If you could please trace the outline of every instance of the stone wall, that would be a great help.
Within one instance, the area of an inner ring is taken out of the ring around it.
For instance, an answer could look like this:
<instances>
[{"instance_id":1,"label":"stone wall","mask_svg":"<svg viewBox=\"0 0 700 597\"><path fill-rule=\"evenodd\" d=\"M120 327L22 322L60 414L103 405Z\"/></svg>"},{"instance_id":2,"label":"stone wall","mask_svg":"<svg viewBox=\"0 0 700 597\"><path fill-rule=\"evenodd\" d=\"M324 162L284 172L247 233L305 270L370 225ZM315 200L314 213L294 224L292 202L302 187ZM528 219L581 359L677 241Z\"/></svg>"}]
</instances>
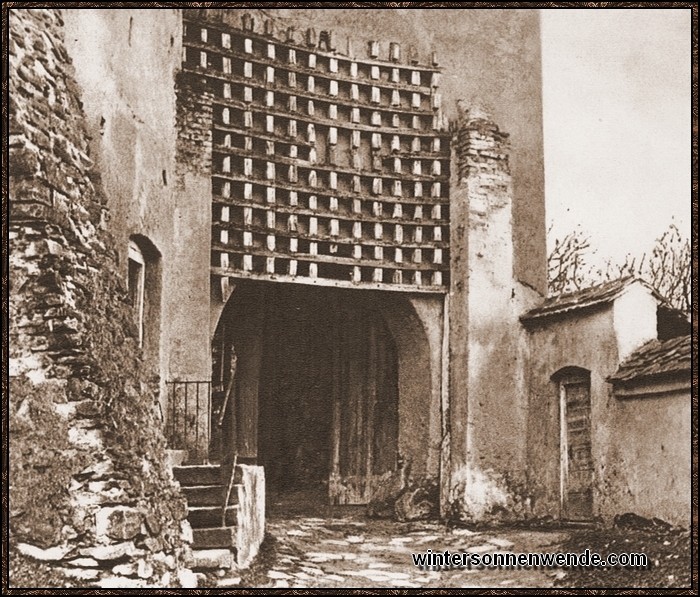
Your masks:
<instances>
[{"instance_id":1,"label":"stone wall","mask_svg":"<svg viewBox=\"0 0 700 597\"><path fill-rule=\"evenodd\" d=\"M530 353L528 370L527 463L529 495L533 517L561 517L560 401L558 384L551 377L564 368L577 367L590 372L590 437L593 466L593 517L611 524L616 516L630 512L649 518L657 517L670 523L688 527L690 518L691 470L690 434L691 406L689 391L667 391L662 384L650 383L654 396L617 397L607 379L616 372L621 361L656 334L656 302L648 288L641 284L633 284L612 303L595 308L583 309L529 323Z\"/></svg>"},{"instance_id":2,"label":"stone wall","mask_svg":"<svg viewBox=\"0 0 700 597\"><path fill-rule=\"evenodd\" d=\"M116 245L109 233L108 197L101 183L102 171L93 165L80 91L64 41L64 21L60 10L20 10L10 12L10 376L10 448L12 455L10 474L11 586L35 586L43 581L58 586L164 586L191 585L195 582L185 566L191 533L185 520L185 505L167 467L155 383L150 372L145 372L135 335L134 315L127 296Z\"/></svg>"},{"instance_id":3,"label":"stone wall","mask_svg":"<svg viewBox=\"0 0 700 597\"><path fill-rule=\"evenodd\" d=\"M524 368L527 340L518 319L521 312L535 304L540 296L529 287L519 282L516 276L515 257L517 246L514 227L513 198L509 160L510 140L482 109L462 111L454 125L451 191L452 243L452 284L450 297L450 410L447 419L450 425L450 478L447 499L443 499L443 514L470 521L510 520L528 517L525 456L527 397Z\"/></svg>"},{"instance_id":4,"label":"stone wall","mask_svg":"<svg viewBox=\"0 0 700 597\"><path fill-rule=\"evenodd\" d=\"M621 398L615 396L610 402L610 420L611 434L605 464L605 474L599 488L598 511L602 518L610 523L618 515L630 512L648 518L657 518L685 528L691 528L692 492L692 452L689 448L692 444L692 399L689 383L685 391L661 392L657 395Z\"/></svg>"}]
</instances>

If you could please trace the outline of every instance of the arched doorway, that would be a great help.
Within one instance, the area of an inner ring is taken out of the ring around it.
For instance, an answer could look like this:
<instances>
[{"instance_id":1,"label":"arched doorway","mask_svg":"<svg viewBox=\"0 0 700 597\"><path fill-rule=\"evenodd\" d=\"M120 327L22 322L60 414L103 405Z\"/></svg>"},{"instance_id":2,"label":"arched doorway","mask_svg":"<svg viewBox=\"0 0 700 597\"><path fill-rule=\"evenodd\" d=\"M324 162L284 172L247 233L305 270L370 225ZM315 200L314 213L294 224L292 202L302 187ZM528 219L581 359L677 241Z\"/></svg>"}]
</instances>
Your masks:
<instances>
[{"instance_id":1,"label":"arched doorway","mask_svg":"<svg viewBox=\"0 0 700 597\"><path fill-rule=\"evenodd\" d=\"M569 366L561 369L552 376L552 381L557 387L560 404L560 494L561 518L569 520L590 520L593 516L593 494L594 472L591 439L591 410L590 371L579 367Z\"/></svg>"},{"instance_id":2,"label":"arched doorway","mask_svg":"<svg viewBox=\"0 0 700 597\"><path fill-rule=\"evenodd\" d=\"M415 470L424 471L428 458L432 389L430 349L423 326L407 298L386 293L240 280L219 321L213 341L214 418L224 420L218 440L214 424L212 448L225 458L235 451L240 459L250 458L265 466L267 482L271 491L311 489L326 493L334 504L366 504L375 488L394 473L407 459L416 463ZM232 359L235 363L235 379L227 412L220 418L221 395L228 385Z\"/></svg>"}]
</instances>

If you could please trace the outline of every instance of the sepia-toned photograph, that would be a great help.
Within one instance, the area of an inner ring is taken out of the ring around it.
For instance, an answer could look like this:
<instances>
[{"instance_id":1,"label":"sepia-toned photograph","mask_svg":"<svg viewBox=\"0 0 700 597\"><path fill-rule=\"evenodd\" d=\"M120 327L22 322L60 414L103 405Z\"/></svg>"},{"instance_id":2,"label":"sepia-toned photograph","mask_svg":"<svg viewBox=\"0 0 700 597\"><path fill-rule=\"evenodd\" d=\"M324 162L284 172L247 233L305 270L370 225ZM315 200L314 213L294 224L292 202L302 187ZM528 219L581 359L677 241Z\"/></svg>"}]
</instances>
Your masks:
<instances>
[{"instance_id":1,"label":"sepia-toned photograph","mask_svg":"<svg viewBox=\"0 0 700 597\"><path fill-rule=\"evenodd\" d=\"M70 8L9 1L3 4L3 187L4 321L3 593L63 589L196 589L453 590L669 589L697 591L697 301L697 9L693 2L652 9L628 3L567 3L567 9L524 4L388 3L386 8L339 8L283 3L274 8L242 8L233 3L70 4Z\"/></svg>"}]
</instances>

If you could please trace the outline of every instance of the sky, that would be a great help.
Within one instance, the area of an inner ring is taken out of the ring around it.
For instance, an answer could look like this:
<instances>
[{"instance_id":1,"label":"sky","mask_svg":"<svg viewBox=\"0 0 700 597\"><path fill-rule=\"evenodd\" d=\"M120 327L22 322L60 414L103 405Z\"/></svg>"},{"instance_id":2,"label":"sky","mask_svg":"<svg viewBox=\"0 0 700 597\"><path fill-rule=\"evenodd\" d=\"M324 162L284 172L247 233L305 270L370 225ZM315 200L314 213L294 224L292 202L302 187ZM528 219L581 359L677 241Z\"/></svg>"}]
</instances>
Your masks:
<instances>
[{"instance_id":1,"label":"sky","mask_svg":"<svg viewBox=\"0 0 700 597\"><path fill-rule=\"evenodd\" d=\"M588 234L600 260L608 258L623 260L626 254L640 255L651 247L673 220L690 237L691 181L691 77L690 10L666 9L546 9L541 11L543 77L543 99L546 195L548 224L555 223L547 241L563 236L578 225Z\"/></svg>"}]
</instances>

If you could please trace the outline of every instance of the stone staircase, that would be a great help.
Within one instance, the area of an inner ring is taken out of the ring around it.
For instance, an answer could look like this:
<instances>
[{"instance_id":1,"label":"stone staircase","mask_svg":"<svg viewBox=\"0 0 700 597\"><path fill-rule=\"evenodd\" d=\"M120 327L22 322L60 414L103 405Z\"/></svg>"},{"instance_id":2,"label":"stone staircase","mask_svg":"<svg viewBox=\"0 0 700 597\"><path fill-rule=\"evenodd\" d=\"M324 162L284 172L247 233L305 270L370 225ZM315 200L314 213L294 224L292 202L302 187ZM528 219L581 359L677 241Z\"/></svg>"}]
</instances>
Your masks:
<instances>
[{"instance_id":1,"label":"stone staircase","mask_svg":"<svg viewBox=\"0 0 700 597\"><path fill-rule=\"evenodd\" d=\"M229 480L220 465L206 464L208 465L182 465L173 467L173 474L181 486L188 503L188 513L187 518L193 530L193 560L192 568L196 570L229 569L237 565L237 533L239 509L238 501L240 482L240 471L237 467L227 506L224 513L223 503L225 499Z\"/></svg>"}]
</instances>

